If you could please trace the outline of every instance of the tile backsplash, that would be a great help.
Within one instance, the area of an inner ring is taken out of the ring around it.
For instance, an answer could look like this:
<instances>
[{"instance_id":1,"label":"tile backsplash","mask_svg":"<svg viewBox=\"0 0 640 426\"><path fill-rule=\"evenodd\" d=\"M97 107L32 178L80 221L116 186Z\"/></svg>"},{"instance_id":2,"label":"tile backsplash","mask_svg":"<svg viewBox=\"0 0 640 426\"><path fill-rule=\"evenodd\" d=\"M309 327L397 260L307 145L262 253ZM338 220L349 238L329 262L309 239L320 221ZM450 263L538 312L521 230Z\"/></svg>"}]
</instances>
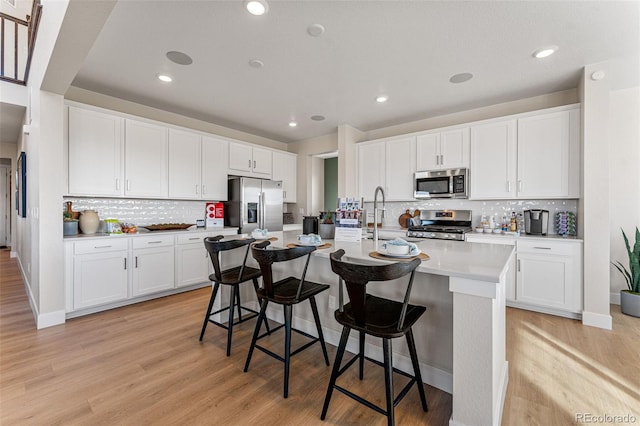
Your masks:
<instances>
[{"instance_id":1,"label":"tile backsplash","mask_svg":"<svg viewBox=\"0 0 640 426\"><path fill-rule=\"evenodd\" d=\"M72 201L73 211L95 210L101 219L114 218L124 223L133 223L140 226L164 223L195 223L197 219L205 219L205 201L163 200L137 199L95 198L83 198L65 197L64 201ZM67 208L63 202L61 208L63 212Z\"/></svg>"},{"instance_id":2,"label":"tile backsplash","mask_svg":"<svg viewBox=\"0 0 640 426\"><path fill-rule=\"evenodd\" d=\"M569 211L577 214L577 200L573 199L567 200L507 200L485 201L457 200L447 199L433 199L408 202L387 202L383 224L389 226L399 226L398 220L401 214L405 213L407 209L412 213L415 209L426 210L440 210L444 209L461 210L472 210L472 227L480 224L482 214L494 216L499 222L504 214L510 217L513 210L517 214L529 209L544 209L549 211L549 233L555 234L554 220L557 212ZM365 207L368 211L373 212L373 203L365 203Z\"/></svg>"}]
</instances>

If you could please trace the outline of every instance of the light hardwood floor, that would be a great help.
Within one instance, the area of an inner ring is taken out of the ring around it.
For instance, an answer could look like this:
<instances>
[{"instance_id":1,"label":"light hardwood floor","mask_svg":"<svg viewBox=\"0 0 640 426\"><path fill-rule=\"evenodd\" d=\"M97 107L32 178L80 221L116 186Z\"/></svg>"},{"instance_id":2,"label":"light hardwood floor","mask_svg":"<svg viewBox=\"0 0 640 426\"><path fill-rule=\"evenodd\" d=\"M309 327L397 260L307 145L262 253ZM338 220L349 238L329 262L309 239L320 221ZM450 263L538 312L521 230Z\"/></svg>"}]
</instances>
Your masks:
<instances>
[{"instance_id":1,"label":"light hardwood floor","mask_svg":"<svg viewBox=\"0 0 640 426\"><path fill-rule=\"evenodd\" d=\"M251 321L235 327L231 357L225 357L225 330L209 325L203 343L197 340L209 293L207 288L70 320L63 325L37 331L16 261L9 258L9 251L0 250L0 425L106 424L111 425L188 425L337 425L386 425L384 417L335 391L325 423L319 417L330 371L323 363L319 345L293 357L289 399L282 399L282 364L256 350L249 373L242 372L253 325ZM580 322L521 310L507 309L507 357L510 363L510 379L503 419L503 425L554 425L577 424L576 413L623 415L632 413L640 425L640 374L640 320L620 314L618 306L611 306L615 330L609 331L582 326ZM451 411L451 395L425 385L430 412L422 413L415 387L396 408L397 425L447 425ZM383 405L383 378L380 368L367 364L364 382L359 382L355 374L345 373L342 383ZM277 352L282 348L281 332L269 342ZM398 375L396 389L406 382ZM331 361L336 348L329 346Z\"/></svg>"}]
</instances>

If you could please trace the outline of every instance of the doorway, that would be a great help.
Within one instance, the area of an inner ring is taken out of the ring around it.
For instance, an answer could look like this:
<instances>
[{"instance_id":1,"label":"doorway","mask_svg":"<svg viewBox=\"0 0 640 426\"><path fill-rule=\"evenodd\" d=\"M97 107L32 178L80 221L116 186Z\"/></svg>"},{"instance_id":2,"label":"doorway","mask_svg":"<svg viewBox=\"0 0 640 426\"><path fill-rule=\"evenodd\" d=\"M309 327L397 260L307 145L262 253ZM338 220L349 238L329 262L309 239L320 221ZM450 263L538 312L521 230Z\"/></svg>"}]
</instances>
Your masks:
<instances>
[{"instance_id":1,"label":"doorway","mask_svg":"<svg viewBox=\"0 0 640 426\"><path fill-rule=\"evenodd\" d=\"M324 161L324 211L335 211L337 207L338 191L338 157L331 158L326 158Z\"/></svg>"},{"instance_id":2,"label":"doorway","mask_svg":"<svg viewBox=\"0 0 640 426\"><path fill-rule=\"evenodd\" d=\"M0 247L6 247L10 236L10 219L11 215L10 190L10 176L11 171L10 166L4 163L11 160L0 159Z\"/></svg>"}]
</instances>

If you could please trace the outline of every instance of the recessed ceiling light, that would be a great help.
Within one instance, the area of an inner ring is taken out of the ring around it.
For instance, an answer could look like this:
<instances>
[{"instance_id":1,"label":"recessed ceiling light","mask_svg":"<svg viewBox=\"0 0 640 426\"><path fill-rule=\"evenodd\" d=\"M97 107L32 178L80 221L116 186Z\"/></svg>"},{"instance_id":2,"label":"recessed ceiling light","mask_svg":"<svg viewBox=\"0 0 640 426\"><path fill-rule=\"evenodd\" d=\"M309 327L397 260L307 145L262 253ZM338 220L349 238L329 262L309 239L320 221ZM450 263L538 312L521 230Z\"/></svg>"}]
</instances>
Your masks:
<instances>
[{"instance_id":1,"label":"recessed ceiling light","mask_svg":"<svg viewBox=\"0 0 640 426\"><path fill-rule=\"evenodd\" d=\"M381 103L383 103L387 101L388 100L388 96L384 95L381 95L375 98L376 102Z\"/></svg>"},{"instance_id":2,"label":"recessed ceiling light","mask_svg":"<svg viewBox=\"0 0 640 426\"><path fill-rule=\"evenodd\" d=\"M248 12L254 15L259 16L267 13L268 9L268 3L264 0L250 0L245 2L245 6Z\"/></svg>"},{"instance_id":3,"label":"recessed ceiling light","mask_svg":"<svg viewBox=\"0 0 640 426\"><path fill-rule=\"evenodd\" d=\"M450 77L449 81L454 84L461 83L465 82L469 80L473 77L473 74L469 73L460 73Z\"/></svg>"},{"instance_id":4,"label":"recessed ceiling light","mask_svg":"<svg viewBox=\"0 0 640 426\"><path fill-rule=\"evenodd\" d=\"M321 115L314 115L310 117L311 120L316 121L321 121L325 120L325 116Z\"/></svg>"},{"instance_id":5,"label":"recessed ceiling light","mask_svg":"<svg viewBox=\"0 0 640 426\"><path fill-rule=\"evenodd\" d=\"M550 56L555 53L558 49L558 47L556 46L549 46L535 51L533 54L534 57L539 59L544 58Z\"/></svg>"},{"instance_id":6,"label":"recessed ceiling light","mask_svg":"<svg viewBox=\"0 0 640 426\"><path fill-rule=\"evenodd\" d=\"M293 128L293 127L297 127L297 122L293 121L290 121L288 125Z\"/></svg>"},{"instance_id":7,"label":"recessed ceiling light","mask_svg":"<svg viewBox=\"0 0 640 426\"><path fill-rule=\"evenodd\" d=\"M253 59L249 61L249 65L254 68L260 68L264 67L264 63L260 60L256 59Z\"/></svg>"},{"instance_id":8,"label":"recessed ceiling light","mask_svg":"<svg viewBox=\"0 0 640 426\"><path fill-rule=\"evenodd\" d=\"M158 73L157 78L163 82L172 82L172 77L166 74L159 74Z\"/></svg>"},{"instance_id":9,"label":"recessed ceiling light","mask_svg":"<svg viewBox=\"0 0 640 426\"><path fill-rule=\"evenodd\" d=\"M170 51L166 53L167 58L173 62L177 64L184 65L189 65L193 63L193 62L192 58L188 55L182 52L176 51Z\"/></svg>"},{"instance_id":10,"label":"recessed ceiling light","mask_svg":"<svg viewBox=\"0 0 640 426\"><path fill-rule=\"evenodd\" d=\"M307 31L310 36L317 37L323 34L325 30L324 26L323 26L319 24L311 24L307 29Z\"/></svg>"}]
</instances>

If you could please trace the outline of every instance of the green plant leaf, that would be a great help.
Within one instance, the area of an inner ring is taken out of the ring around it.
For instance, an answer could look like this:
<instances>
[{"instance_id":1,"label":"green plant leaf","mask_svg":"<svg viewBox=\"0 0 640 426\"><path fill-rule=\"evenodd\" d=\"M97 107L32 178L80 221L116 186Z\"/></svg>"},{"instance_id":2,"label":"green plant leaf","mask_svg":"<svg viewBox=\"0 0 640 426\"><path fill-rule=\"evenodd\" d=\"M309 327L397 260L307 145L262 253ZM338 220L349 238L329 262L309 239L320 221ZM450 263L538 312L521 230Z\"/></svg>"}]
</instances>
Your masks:
<instances>
[{"instance_id":1,"label":"green plant leaf","mask_svg":"<svg viewBox=\"0 0 640 426\"><path fill-rule=\"evenodd\" d=\"M631 290L632 290L631 280L631 276L624 266L618 261L617 263L612 263L612 265L618 269L623 276L630 291Z\"/></svg>"}]
</instances>

